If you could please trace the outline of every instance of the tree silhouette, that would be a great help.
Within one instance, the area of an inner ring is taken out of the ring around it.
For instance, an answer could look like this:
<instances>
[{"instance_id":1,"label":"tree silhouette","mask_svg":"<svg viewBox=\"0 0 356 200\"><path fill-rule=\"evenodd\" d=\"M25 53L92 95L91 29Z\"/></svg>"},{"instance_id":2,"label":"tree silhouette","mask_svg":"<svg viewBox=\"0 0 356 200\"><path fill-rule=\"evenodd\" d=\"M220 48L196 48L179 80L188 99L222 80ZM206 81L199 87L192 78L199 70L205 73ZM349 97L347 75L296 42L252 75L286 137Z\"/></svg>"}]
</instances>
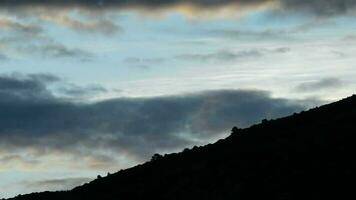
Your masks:
<instances>
[{"instance_id":1,"label":"tree silhouette","mask_svg":"<svg viewBox=\"0 0 356 200\"><path fill-rule=\"evenodd\" d=\"M238 127L234 126L231 131L231 134L237 134L240 130Z\"/></svg>"},{"instance_id":2,"label":"tree silhouette","mask_svg":"<svg viewBox=\"0 0 356 200\"><path fill-rule=\"evenodd\" d=\"M162 158L163 156L157 153L153 155L151 159L151 161L156 161Z\"/></svg>"}]
</instances>

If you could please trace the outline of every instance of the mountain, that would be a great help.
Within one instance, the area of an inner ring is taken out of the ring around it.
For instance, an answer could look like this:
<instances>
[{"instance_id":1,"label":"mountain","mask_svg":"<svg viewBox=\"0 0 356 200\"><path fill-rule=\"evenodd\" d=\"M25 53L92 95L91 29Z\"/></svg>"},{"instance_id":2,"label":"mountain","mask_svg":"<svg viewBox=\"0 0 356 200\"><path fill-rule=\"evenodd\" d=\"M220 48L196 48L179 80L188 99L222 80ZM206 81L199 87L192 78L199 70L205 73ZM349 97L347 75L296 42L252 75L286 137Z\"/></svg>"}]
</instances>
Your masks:
<instances>
[{"instance_id":1,"label":"mountain","mask_svg":"<svg viewBox=\"0 0 356 200\"><path fill-rule=\"evenodd\" d=\"M334 103L275 120L263 120L261 124L255 125L245 129L234 128L230 136L213 144L187 149L182 152L162 156L158 155L153 156L151 161L95 180L69 191L36 193L27 195L17 196L12 200L115 200L155 199L160 200L215 199L272 199L276 200L303 199L324 199L328 198L343 199L351 199L355 189L353 185L356 161L354 153L356 149L356 95Z\"/></svg>"}]
</instances>

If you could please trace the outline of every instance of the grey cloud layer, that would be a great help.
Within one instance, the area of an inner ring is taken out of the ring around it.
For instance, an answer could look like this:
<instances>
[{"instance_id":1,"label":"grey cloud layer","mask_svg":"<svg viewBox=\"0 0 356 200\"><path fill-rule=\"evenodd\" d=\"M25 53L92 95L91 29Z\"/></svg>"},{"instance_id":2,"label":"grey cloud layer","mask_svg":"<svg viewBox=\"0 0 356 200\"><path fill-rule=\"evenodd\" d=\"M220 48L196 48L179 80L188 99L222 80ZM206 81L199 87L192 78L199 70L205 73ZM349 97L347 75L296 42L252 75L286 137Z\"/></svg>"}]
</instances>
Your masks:
<instances>
[{"instance_id":1,"label":"grey cloud layer","mask_svg":"<svg viewBox=\"0 0 356 200\"><path fill-rule=\"evenodd\" d=\"M113 7L111 6L120 7L142 7L140 6L149 7L158 7L173 6L179 4L189 4L206 7L228 5L233 3L248 4L252 4L263 3L271 0L129 0L125 1L119 0L67 0L63 1L57 0L49 0L45 1L37 0L19 0L15 1L9 0L1 1L0 5L5 6L26 6L41 5L45 4L49 6L73 6L94 7L98 8L103 7Z\"/></svg>"},{"instance_id":2,"label":"grey cloud layer","mask_svg":"<svg viewBox=\"0 0 356 200\"><path fill-rule=\"evenodd\" d=\"M113 99L92 103L76 103L64 100L55 96L47 89L47 85L51 84L50 80L55 81L48 75L33 75L20 78L12 76L0 76L0 149L10 149L33 148L39 151L53 150L76 154L90 153L95 155L95 150L105 149L137 158L146 158L156 151L172 150L197 143L195 139L206 140L228 130L235 125L243 127L253 124L264 118L273 118L289 114L304 108L299 102L272 98L267 92L255 91L227 90L202 92L197 94L192 94L146 98L125 98Z\"/></svg>"},{"instance_id":3,"label":"grey cloud layer","mask_svg":"<svg viewBox=\"0 0 356 200\"><path fill-rule=\"evenodd\" d=\"M83 7L99 9L102 8L130 8L134 7L143 8L163 8L183 4L189 4L197 7L206 8L211 8L236 4L249 5L257 5L272 2L280 4L282 9L290 11L305 11L324 16L328 15L345 14L354 11L356 4L356 0L129 0L125 1L117 0L64 0L66 1L52 0L43 1L39 0L19 0L15 1L11 0L5 0L0 2L0 6L7 7L35 6L39 6L70 7L76 6L77 7Z\"/></svg>"}]
</instances>

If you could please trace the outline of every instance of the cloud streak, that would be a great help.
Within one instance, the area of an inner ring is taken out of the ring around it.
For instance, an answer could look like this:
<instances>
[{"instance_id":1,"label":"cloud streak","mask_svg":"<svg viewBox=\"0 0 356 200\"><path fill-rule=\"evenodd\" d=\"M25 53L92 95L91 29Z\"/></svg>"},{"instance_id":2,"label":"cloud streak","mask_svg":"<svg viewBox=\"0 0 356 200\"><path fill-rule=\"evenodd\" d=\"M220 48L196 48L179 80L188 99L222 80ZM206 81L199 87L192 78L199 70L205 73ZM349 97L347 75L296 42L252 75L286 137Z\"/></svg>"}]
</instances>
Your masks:
<instances>
[{"instance_id":1,"label":"cloud streak","mask_svg":"<svg viewBox=\"0 0 356 200\"><path fill-rule=\"evenodd\" d=\"M286 53L290 51L290 49L286 47L280 47L282 48L268 49L258 49L244 50L235 52L227 50L223 50L212 53L200 54L185 54L177 56L176 57L177 59L187 61L196 61L205 62L214 61L218 63L225 62L231 62L242 59L254 59L262 57L266 55L277 54L282 54Z\"/></svg>"}]
</instances>

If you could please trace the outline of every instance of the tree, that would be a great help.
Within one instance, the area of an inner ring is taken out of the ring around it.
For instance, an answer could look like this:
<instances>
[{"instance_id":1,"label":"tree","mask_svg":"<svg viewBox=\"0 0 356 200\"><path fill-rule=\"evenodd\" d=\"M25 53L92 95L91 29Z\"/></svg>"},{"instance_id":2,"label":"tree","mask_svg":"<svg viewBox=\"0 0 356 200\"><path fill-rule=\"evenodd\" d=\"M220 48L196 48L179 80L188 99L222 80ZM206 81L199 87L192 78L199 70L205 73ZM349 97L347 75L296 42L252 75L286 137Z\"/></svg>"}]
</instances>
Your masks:
<instances>
[{"instance_id":1,"label":"tree","mask_svg":"<svg viewBox=\"0 0 356 200\"><path fill-rule=\"evenodd\" d=\"M240 130L238 127L234 126L231 131L231 134L237 134Z\"/></svg>"},{"instance_id":2,"label":"tree","mask_svg":"<svg viewBox=\"0 0 356 200\"><path fill-rule=\"evenodd\" d=\"M151 159L151 161L155 161L161 159L163 156L157 153L153 155Z\"/></svg>"}]
</instances>

